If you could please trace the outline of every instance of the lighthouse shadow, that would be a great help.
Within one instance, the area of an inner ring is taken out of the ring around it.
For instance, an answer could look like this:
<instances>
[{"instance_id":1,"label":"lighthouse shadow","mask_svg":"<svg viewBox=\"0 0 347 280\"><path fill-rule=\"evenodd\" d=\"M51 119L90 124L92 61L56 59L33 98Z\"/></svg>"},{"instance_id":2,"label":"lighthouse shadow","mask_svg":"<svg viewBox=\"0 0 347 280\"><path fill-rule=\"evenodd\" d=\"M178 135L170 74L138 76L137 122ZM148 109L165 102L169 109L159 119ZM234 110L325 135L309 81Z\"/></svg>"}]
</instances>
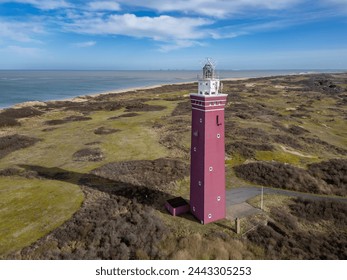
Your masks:
<instances>
[{"instance_id":1,"label":"lighthouse shadow","mask_svg":"<svg viewBox=\"0 0 347 280\"><path fill-rule=\"evenodd\" d=\"M170 215L165 208L165 201L174 198L171 194L165 192L154 187L138 186L101 177L94 174L87 174L71 171L56 167L51 168L33 165L20 165L20 167L24 168L31 177L34 176L40 178L65 182L75 184L93 189L110 194L110 197L116 197L118 196L123 197L132 201L154 209L168 215ZM187 215L187 219L193 219L192 217L188 217L190 215Z\"/></svg>"}]
</instances>

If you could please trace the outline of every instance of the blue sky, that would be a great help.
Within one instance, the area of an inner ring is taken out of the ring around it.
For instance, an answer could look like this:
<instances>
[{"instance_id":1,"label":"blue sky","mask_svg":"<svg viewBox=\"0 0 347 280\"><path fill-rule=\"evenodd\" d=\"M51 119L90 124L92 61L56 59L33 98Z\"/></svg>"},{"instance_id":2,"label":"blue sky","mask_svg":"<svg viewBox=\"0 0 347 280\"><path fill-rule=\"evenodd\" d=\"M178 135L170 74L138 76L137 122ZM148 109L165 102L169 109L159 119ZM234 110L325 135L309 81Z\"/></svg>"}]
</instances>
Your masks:
<instances>
[{"instance_id":1,"label":"blue sky","mask_svg":"<svg viewBox=\"0 0 347 280\"><path fill-rule=\"evenodd\" d=\"M120 0L116 1L46 0L0 0L0 69L113 69L118 70L147 69L198 69L203 58L210 57L216 61L218 69L347 69L347 0L218 0L214 1L200 0Z\"/></svg>"}]
</instances>

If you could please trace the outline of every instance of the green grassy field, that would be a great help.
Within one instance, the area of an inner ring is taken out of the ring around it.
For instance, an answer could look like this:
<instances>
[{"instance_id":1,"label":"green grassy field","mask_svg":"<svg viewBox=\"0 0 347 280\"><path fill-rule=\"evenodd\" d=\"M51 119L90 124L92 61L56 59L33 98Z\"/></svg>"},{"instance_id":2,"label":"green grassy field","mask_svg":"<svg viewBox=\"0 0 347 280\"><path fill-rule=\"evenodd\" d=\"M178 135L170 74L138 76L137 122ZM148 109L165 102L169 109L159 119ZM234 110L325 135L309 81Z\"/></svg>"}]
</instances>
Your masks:
<instances>
[{"instance_id":1,"label":"green grassy field","mask_svg":"<svg viewBox=\"0 0 347 280\"><path fill-rule=\"evenodd\" d=\"M42 237L63 223L73 215L79 208L83 200L83 193L77 185L65 183L59 181L17 178L4 178L0 177L0 194L1 198L0 203L0 256L19 249L29 245L33 242Z\"/></svg>"}]
</instances>

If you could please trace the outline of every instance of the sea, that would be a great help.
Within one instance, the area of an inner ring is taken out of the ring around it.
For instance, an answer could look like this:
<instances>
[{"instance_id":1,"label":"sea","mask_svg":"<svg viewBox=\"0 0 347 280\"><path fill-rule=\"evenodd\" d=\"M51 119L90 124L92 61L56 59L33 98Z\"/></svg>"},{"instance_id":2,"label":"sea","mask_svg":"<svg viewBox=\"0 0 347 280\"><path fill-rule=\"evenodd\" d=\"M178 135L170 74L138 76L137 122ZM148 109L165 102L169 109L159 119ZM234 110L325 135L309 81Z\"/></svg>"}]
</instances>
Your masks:
<instances>
[{"instance_id":1,"label":"sea","mask_svg":"<svg viewBox=\"0 0 347 280\"><path fill-rule=\"evenodd\" d=\"M42 71L34 70L0 70L0 109L10 107L16 104L31 101L38 101L61 100L85 95L101 93L124 90L132 88L138 88L163 84L170 84L188 82L193 82L197 80L197 75L201 74L199 70L168 70L146 71L84 71L46 70ZM282 75L315 73L330 72L344 72L339 70L252 70L221 70L216 72L220 79L262 77Z\"/></svg>"}]
</instances>

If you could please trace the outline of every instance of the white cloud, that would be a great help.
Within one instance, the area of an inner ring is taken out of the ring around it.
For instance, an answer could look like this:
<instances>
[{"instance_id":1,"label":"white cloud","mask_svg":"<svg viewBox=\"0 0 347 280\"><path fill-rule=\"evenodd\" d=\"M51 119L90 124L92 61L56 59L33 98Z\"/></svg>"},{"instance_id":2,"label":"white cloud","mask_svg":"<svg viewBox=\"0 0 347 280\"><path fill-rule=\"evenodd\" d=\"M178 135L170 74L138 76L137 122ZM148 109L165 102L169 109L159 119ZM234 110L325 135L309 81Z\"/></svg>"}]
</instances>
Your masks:
<instances>
[{"instance_id":1,"label":"white cloud","mask_svg":"<svg viewBox=\"0 0 347 280\"><path fill-rule=\"evenodd\" d=\"M203 46L204 44L198 41L190 40L178 40L169 44L171 43L161 44L159 50L162 52L168 52L183 48L186 48L194 46Z\"/></svg>"},{"instance_id":2,"label":"white cloud","mask_svg":"<svg viewBox=\"0 0 347 280\"><path fill-rule=\"evenodd\" d=\"M211 17L222 18L232 14L245 13L249 13L250 9L256 9L259 13L259 9L278 10L287 8L305 0L234 0L230 1L220 0L178 0L174 1L170 0L149 0L145 1L141 0L120 0L117 2L127 5L149 8L161 12L174 12L193 13Z\"/></svg>"},{"instance_id":3,"label":"white cloud","mask_svg":"<svg viewBox=\"0 0 347 280\"><path fill-rule=\"evenodd\" d=\"M160 41L177 40L189 40L202 38L206 35L198 28L213 22L202 18L187 18L189 17L178 18L169 16L147 17L149 16L139 17L133 14L124 14L122 15L112 15L106 18L100 18L78 19L72 23L65 25L68 30L80 33L100 35L121 35L142 38L149 38Z\"/></svg>"},{"instance_id":4,"label":"white cloud","mask_svg":"<svg viewBox=\"0 0 347 280\"><path fill-rule=\"evenodd\" d=\"M66 0L0 0L0 3L11 2L29 4L40 9L48 20L38 23L2 22L0 17L0 40L14 44L10 41L23 42L39 42L34 39L43 29L40 24L49 30L60 30L82 34L99 35L119 35L140 38L147 38L157 41L161 51L165 52L200 45L207 39L212 38L217 40L229 38L255 33L288 28L287 27L317 20L323 17L333 17L337 12L347 6L347 0L319 0L318 9L314 4L312 9L299 10L301 2L307 8L307 0L195 0L145 0L105 0L101 1L95 0L78 1ZM121 8L127 11L149 10L159 12L159 16L140 16L130 13L120 14ZM95 45L95 40L72 44L75 47L91 47ZM231 18L248 19L247 23L237 24ZM322 10L321 6L330 8ZM49 11L55 9L64 9L57 11Z\"/></svg>"},{"instance_id":5,"label":"white cloud","mask_svg":"<svg viewBox=\"0 0 347 280\"><path fill-rule=\"evenodd\" d=\"M120 6L117 2L111 1L94 1L96 2L92 2L88 3L88 6L90 10L97 11L118 11L121 9Z\"/></svg>"},{"instance_id":6,"label":"white cloud","mask_svg":"<svg viewBox=\"0 0 347 280\"><path fill-rule=\"evenodd\" d=\"M62 8L67 8L71 6L71 4L70 4L64 0L0 0L0 3L11 3L9 2L17 3L28 4L33 6L39 9L44 10L50 10Z\"/></svg>"},{"instance_id":7,"label":"white cloud","mask_svg":"<svg viewBox=\"0 0 347 280\"><path fill-rule=\"evenodd\" d=\"M40 41L33 38L35 35L40 34L44 34L45 32L42 27L40 23L34 22L24 23L26 22L10 21L4 21L0 19L0 38L8 40L12 40L17 42L34 43L39 43Z\"/></svg>"},{"instance_id":8,"label":"white cloud","mask_svg":"<svg viewBox=\"0 0 347 280\"><path fill-rule=\"evenodd\" d=\"M13 54L24 56L37 56L40 54L41 50L37 48L29 47L25 47L14 45L10 45L5 48L5 51L9 52Z\"/></svg>"},{"instance_id":9,"label":"white cloud","mask_svg":"<svg viewBox=\"0 0 347 280\"><path fill-rule=\"evenodd\" d=\"M340 13L343 12L343 13L347 12L347 0L321 0L321 2L322 4L327 6L328 7L332 7L336 9L334 10Z\"/></svg>"},{"instance_id":10,"label":"white cloud","mask_svg":"<svg viewBox=\"0 0 347 280\"><path fill-rule=\"evenodd\" d=\"M87 42L82 42L71 44L75 47L80 48L84 48L91 47L96 45L96 42L94 41L85 41Z\"/></svg>"}]
</instances>

